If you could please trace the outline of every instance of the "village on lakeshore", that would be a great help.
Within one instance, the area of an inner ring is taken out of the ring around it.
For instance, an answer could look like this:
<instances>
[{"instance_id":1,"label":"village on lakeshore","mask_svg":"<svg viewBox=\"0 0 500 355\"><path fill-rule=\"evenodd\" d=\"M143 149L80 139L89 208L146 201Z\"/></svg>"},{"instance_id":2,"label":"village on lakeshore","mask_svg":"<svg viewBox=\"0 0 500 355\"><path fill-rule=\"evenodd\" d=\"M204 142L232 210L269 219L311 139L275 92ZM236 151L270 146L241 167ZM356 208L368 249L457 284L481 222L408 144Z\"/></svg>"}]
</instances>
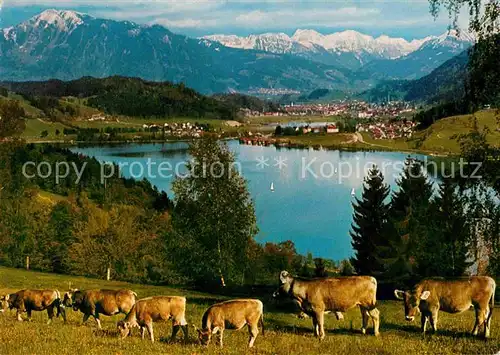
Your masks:
<instances>
[{"instance_id":1,"label":"village on lakeshore","mask_svg":"<svg viewBox=\"0 0 500 355\"><path fill-rule=\"evenodd\" d=\"M376 104L358 100L342 100L328 103L280 105L279 110L262 112L241 108L238 121L226 121L225 126L218 131L222 134L242 127L244 131L237 134L241 137L264 136L268 135L269 127L275 127L280 126L284 132L274 135L303 135L347 133L368 133L374 139L386 139L411 138L417 124L412 118L417 111L416 107L409 103L401 101L392 101L382 104ZM214 130L209 124L202 124L195 122L175 122L175 119L169 119L164 122L157 120L149 123L147 119L140 127L134 126L128 127L128 132L145 132L155 134L160 133L165 136L177 138L198 138L206 133ZM106 124L121 124L121 119L100 113L81 119L89 123ZM249 129L245 130L245 124L252 126L254 119L266 118L266 122L258 132ZM328 121L323 124L319 122L308 122L310 117L323 118ZM347 129L344 123L347 119L356 123L354 127ZM273 117L279 118L281 120L273 124ZM279 123L288 118L289 122ZM253 140L244 140L248 143Z\"/></svg>"}]
</instances>

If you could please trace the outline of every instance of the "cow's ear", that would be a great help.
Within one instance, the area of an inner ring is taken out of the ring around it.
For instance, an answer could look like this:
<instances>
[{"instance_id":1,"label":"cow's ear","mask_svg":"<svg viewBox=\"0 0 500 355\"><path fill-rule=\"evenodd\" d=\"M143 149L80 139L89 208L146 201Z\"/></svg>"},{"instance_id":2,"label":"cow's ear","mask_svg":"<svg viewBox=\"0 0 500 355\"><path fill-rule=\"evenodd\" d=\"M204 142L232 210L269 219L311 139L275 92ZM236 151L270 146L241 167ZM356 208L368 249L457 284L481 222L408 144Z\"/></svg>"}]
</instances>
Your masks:
<instances>
[{"instance_id":1,"label":"cow's ear","mask_svg":"<svg viewBox=\"0 0 500 355\"><path fill-rule=\"evenodd\" d=\"M421 294L420 299L423 300L427 300L430 295L430 291L425 291Z\"/></svg>"},{"instance_id":2,"label":"cow's ear","mask_svg":"<svg viewBox=\"0 0 500 355\"><path fill-rule=\"evenodd\" d=\"M289 275L290 274L286 271L281 271L280 275L280 279L281 283L286 283L287 279Z\"/></svg>"},{"instance_id":3,"label":"cow's ear","mask_svg":"<svg viewBox=\"0 0 500 355\"><path fill-rule=\"evenodd\" d=\"M7 294L5 297L5 301L8 301L10 298L10 294Z\"/></svg>"},{"instance_id":4,"label":"cow's ear","mask_svg":"<svg viewBox=\"0 0 500 355\"><path fill-rule=\"evenodd\" d=\"M404 298L404 293L406 292L399 290L395 290L394 293L395 297L400 300L403 300Z\"/></svg>"}]
</instances>

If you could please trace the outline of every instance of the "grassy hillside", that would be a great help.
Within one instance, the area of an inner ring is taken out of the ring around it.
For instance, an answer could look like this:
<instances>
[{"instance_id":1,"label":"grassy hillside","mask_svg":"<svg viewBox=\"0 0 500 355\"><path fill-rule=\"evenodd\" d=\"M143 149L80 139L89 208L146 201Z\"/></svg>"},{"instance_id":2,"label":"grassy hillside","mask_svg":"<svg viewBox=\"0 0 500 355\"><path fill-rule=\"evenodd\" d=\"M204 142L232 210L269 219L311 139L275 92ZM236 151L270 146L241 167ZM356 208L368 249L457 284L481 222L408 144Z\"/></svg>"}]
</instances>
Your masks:
<instances>
[{"instance_id":1,"label":"grassy hillside","mask_svg":"<svg viewBox=\"0 0 500 355\"><path fill-rule=\"evenodd\" d=\"M459 143L456 138L461 135L469 133L473 128L473 115L460 115L446 118L438 121L429 128L424 131L425 139L422 148L428 149L458 152L460 149ZM497 123L496 119L495 110L478 111L474 116L477 118L479 129L488 128L490 132L487 137L490 144L500 146L500 127Z\"/></svg>"},{"instance_id":2,"label":"grassy hillside","mask_svg":"<svg viewBox=\"0 0 500 355\"><path fill-rule=\"evenodd\" d=\"M436 122L427 129L417 132L412 139L375 140L367 133L363 134L364 141L368 144L395 150L417 150L428 153L447 154L456 154L460 153L460 145L457 138L461 135L470 133L473 127L473 119L475 115L477 119L479 130L486 128L491 132L487 135L488 141L491 145L500 146L500 125L497 124L497 117L496 110L484 110L476 112L474 115L464 115L450 117L442 119Z\"/></svg>"},{"instance_id":3,"label":"grassy hillside","mask_svg":"<svg viewBox=\"0 0 500 355\"><path fill-rule=\"evenodd\" d=\"M52 122L40 119L26 119L26 127L24 131L21 136L28 141L39 140L41 132L46 131L48 132L48 136L43 139L47 140L54 140L63 138L63 132L64 128L70 128L62 123L56 122ZM56 135L57 130L59 129L60 135Z\"/></svg>"},{"instance_id":4,"label":"grassy hillside","mask_svg":"<svg viewBox=\"0 0 500 355\"><path fill-rule=\"evenodd\" d=\"M487 341L470 337L467 333L473 327L474 311L468 311L460 315L440 314L438 334L422 336L418 329L418 324L404 321L403 305L395 301L381 302L379 306L381 313L381 335L377 338L371 335L364 336L360 334L361 317L357 308L348 312L343 321L336 321L334 316L326 315L327 336L321 344L313 337L311 320L299 320L293 315L278 310L272 300L263 298L265 306L266 335L259 334L254 349L249 353L262 354L429 354L485 353L492 354L500 350L500 316L494 314L492 320L492 338ZM88 354L147 354L151 353L174 354L241 354L245 352L249 334L246 330L225 332L225 347L221 352L214 344L205 349L197 344L194 332L191 328L188 345L167 343L171 329L171 323L154 323L155 336L162 339L153 344L149 341L141 341L138 330L133 331L133 337L123 340L117 339L116 322L124 316L102 317L103 330L98 332L93 318L84 326L80 326L82 314L68 310L69 322L65 325L57 318L52 325L46 325L47 313L35 312L32 323L16 321L14 312L0 313L0 354L72 354L76 352ZM182 295L188 298L187 321L200 326L202 313L210 305L228 297L165 287L149 286L57 275L0 268L0 294L26 288L57 288L64 291L70 284L81 289L98 288L131 288L141 297L155 295Z\"/></svg>"}]
</instances>

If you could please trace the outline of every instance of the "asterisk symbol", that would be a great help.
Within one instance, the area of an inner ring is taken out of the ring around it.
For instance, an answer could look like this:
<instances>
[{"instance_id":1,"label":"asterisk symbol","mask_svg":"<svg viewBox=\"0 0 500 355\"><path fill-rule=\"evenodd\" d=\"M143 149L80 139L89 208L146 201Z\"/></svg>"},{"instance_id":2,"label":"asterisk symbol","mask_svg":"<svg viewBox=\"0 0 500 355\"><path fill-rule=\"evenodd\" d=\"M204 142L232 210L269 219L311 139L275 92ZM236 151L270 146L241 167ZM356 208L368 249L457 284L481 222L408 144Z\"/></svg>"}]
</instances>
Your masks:
<instances>
[{"instance_id":1,"label":"asterisk symbol","mask_svg":"<svg viewBox=\"0 0 500 355\"><path fill-rule=\"evenodd\" d=\"M263 157L259 157L255 160L257 160L257 168L262 169L266 168L264 167L269 167L269 158L266 158L262 156Z\"/></svg>"},{"instance_id":2,"label":"asterisk symbol","mask_svg":"<svg viewBox=\"0 0 500 355\"><path fill-rule=\"evenodd\" d=\"M281 156L277 157L276 159L276 157L274 158L275 162L274 166L279 168L280 170L287 167L287 165L286 163L288 159Z\"/></svg>"}]
</instances>

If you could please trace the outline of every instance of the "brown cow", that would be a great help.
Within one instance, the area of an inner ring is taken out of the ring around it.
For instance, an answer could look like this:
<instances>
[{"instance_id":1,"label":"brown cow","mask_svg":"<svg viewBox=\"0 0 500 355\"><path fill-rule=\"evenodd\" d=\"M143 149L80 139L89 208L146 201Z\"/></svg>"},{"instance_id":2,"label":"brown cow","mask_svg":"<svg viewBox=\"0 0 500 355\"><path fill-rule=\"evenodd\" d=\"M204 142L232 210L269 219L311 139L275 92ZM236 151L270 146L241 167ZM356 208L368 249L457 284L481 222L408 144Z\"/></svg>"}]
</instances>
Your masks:
<instances>
[{"instance_id":1,"label":"brown cow","mask_svg":"<svg viewBox=\"0 0 500 355\"><path fill-rule=\"evenodd\" d=\"M133 327L140 327L142 339L144 339L145 329L147 329L150 336L151 341L154 342L153 327L153 322L158 321L166 321L172 318L172 323L173 327L171 341L174 340L179 329L181 327L184 333L184 340L187 341L188 335L188 327L185 319L186 297L168 296L157 296L138 300L127 315L124 320L118 322L117 326L123 338L127 337Z\"/></svg>"},{"instance_id":2,"label":"brown cow","mask_svg":"<svg viewBox=\"0 0 500 355\"><path fill-rule=\"evenodd\" d=\"M84 324L90 316L94 317L97 323L99 329L102 329L99 317L100 314L111 316L119 313L128 314L136 302L136 293L130 290L90 290L82 291L74 289L65 293L63 304L68 307L73 307L74 312L79 310L84 314L83 319Z\"/></svg>"},{"instance_id":3,"label":"brown cow","mask_svg":"<svg viewBox=\"0 0 500 355\"><path fill-rule=\"evenodd\" d=\"M296 278L292 277L287 271L282 271L279 278L280 282L280 288L274 293L274 297L283 296L288 296L294 299L300 304L303 311L307 314L312 317L313 322L314 334L321 340L325 338L324 325L324 314L328 311L335 312L337 318L343 319L342 313L356 306L360 307L363 322L362 329L362 333L365 334L369 318L373 319L374 327L374 335L379 336L379 312L376 306L376 298L377 282L375 278L368 276L357 276L334 278L327 278L308 280Z\"/></svg>"},{"instance_id":4,"label":"brown cow","mask_svg":"<svg viewBox=\"0 0 500 355\"><path fill-rule=\"evenodd\" d=\"M65 323L66 321L66 315L65 310L59 291L55 290L26 290L22 290L12 294L5 295L0 298L0 306L3 312L7 309L17 309L17 319L22 322L21 314L26 311L28 316L28 321L31 321L32 311L42 311L47 310L47 312L49 319L47 323L50 324L54 315L54 309L57 310L56 316L62 315Z\"/></svg>"},{"instance_id":5,"label":"brown cow","mask_svg":"<svg viewBox=\"0 0 500 355\"><path fill-rule=\"evenodd\" d=\"M427 321L429 320L434 332L437 330L438 312L440 310L449 313L460 313L469 309L474 305L476 316L475 324L472 332L473 336L477 335L480 327L484 326L484 336L489 338L491 318L494 306L494 297L496 285L495 281L491 278L486 276L475 276L465 279L450 280L436 279L426 279L417 284L411 291L406 291L395 290L395 296L399 299L404 300L405 314L406 321L413 321L416 315L421 312L421 330L425 333Z\"/></svg>"},{"instance_id":6,"label":"brown cow","mask_svg":"<svg viewBox=\"0 0 500 355\"><path fill-rule=\"evenodd\" d=\"M223 347L223 333L225 329L233 329L238 330L247 325L250 333L250 337L248 347L253 347L256 338L259 332L258 326L260 322L262 329L262 333L264 336L263 309L263 305L260 300L252 299L237 299L220 303L213 305L207 309L202 318L202 329L197 329L199 336L199 340L202 345L208 345L211 340L212 334L219 333L219 346Z\"/></svg>"}]
</instances>

